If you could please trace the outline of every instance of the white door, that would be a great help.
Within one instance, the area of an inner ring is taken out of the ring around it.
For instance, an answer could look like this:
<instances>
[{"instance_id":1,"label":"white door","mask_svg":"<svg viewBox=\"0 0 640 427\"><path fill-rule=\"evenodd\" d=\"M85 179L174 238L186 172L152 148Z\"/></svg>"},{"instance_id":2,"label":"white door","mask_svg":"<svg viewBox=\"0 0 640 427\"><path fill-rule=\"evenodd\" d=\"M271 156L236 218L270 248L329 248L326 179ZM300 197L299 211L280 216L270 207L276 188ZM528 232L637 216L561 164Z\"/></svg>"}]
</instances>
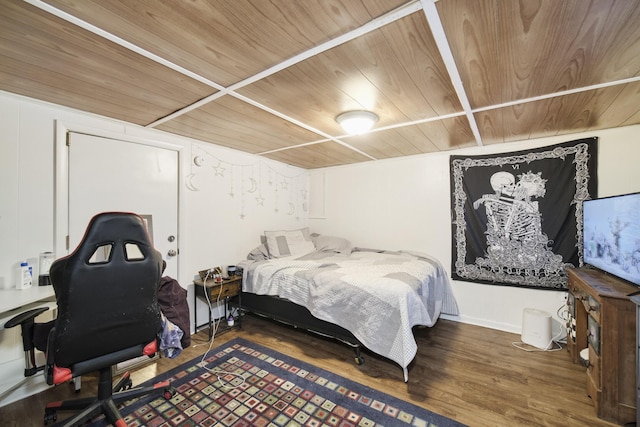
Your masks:
<instances>
[{"instance_id":1,"label":"white door","mask_svg":"<svg viewBox=\"0 0 640 427\"><path fill-rule=\"evenodd\" d=\"M156 247L161 253L168 266L163 274L178 278L178 264L177 260L178 246L178 152L171 149L140 143L70 132L68 142L68 213L69 251L73 250L82 238L88 222L95 214L106 211L116 211L133 212L150 219L150 233Z\"/></svg>"}]
</instances>

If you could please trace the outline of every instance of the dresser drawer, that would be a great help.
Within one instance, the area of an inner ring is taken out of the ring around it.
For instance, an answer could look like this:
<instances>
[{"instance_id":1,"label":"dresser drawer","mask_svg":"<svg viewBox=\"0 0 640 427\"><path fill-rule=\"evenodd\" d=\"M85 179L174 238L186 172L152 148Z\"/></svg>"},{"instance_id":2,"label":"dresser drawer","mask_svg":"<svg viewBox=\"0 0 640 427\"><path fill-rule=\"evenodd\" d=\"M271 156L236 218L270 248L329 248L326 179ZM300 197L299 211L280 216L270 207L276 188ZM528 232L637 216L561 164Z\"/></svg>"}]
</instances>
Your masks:
<instances>
[{"instance_id":1,"label":"dresser drawer","mask_svg":"<svg viewBox=\"0 0 640 427\"><path fill-rule=\"evenodd\" d=\"M590 316L594 318L596 322L600 323L601 312L601 308L600 304L596 299L589 295L583 302L585 309Z\"/></svg>"},{"instance_id":2,"label":"dresser drawer","mask_svg":"<svg viewBox=\"0 0 640 427\"><path fill-rule=\"evenodd\" d=\"M212 287L207 289L209 292L210 298L214 301L219 298L221 299L237 295L240 290L240 281L236 281L231 283L230 283L219 286Z\"/></svg>"},{"instance_id":3,"label":"dresser drawer","mask_svg":"<svg viewBox=\"0 0 640 427\"><path fill-rule=\"evenodd\" d=\"M208 283L206 287L201 284L197 284L195 287L196 296L199 296L213 302L237 295L240 292L242 280L239 278L221 282L221 284L212 282Z\"/></svg>"}]
</instances>

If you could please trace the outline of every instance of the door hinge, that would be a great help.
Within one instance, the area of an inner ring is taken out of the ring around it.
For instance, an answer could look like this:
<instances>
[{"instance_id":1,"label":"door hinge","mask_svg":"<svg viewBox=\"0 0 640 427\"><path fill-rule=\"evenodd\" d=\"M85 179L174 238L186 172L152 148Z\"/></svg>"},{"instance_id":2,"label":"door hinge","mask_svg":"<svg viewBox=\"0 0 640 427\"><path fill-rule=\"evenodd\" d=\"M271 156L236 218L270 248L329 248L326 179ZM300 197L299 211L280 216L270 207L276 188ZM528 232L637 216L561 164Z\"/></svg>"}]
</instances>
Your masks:
<instances>
[{"instance_id":1,"label":"door hinge","mask_svg":"<svg viewBox=\"0 0 640 427\"><path fill-rule=\"evenodd\" d=\"M70 236L68 235L67 234L65 238L65 243L66 249L68 252L69 248Z\"/></svg>"}]
</instances>

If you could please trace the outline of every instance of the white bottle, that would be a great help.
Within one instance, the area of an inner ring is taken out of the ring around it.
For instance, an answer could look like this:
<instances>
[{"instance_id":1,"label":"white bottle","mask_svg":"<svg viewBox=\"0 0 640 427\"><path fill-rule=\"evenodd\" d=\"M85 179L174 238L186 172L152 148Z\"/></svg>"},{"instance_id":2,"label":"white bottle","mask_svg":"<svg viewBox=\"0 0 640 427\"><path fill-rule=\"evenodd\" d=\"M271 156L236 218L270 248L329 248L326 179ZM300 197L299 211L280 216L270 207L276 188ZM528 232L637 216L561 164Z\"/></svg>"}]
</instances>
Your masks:
<instances>
[{"instance_id":1,"label":"white bottle","mask_svg":"<svg viewBox=\"0 0 640 427\"><path fill-rule=\"evenodd\" d=\"M29 289L32 285L32 270L29 266L27 261L22 261L19 268L16 286L19 289Z\"/></svg>"}]
</instances>

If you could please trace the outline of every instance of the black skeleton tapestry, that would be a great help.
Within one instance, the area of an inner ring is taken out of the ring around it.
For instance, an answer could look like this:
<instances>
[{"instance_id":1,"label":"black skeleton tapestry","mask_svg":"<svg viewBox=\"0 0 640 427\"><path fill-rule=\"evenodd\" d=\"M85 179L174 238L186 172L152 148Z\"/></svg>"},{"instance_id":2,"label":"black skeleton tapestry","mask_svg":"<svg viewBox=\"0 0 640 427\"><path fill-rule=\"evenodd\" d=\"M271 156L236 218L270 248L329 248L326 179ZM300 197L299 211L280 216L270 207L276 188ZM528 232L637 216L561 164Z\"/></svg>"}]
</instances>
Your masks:
<instances>
[{"instance_id":1,"label":"black skeleton tapestry","mask_svg":"<svg viewBox=\"0 0 640 427\"><path fill-rule=\"evenodd\" d=\"M452 278L461 280L500 285L559 290L566 289L566 266L578 266L582 264L582 200L596 197L597 138L588 138L526 151L479 156L451 156L452 220Z\"/></svg>"}]
</instances>

